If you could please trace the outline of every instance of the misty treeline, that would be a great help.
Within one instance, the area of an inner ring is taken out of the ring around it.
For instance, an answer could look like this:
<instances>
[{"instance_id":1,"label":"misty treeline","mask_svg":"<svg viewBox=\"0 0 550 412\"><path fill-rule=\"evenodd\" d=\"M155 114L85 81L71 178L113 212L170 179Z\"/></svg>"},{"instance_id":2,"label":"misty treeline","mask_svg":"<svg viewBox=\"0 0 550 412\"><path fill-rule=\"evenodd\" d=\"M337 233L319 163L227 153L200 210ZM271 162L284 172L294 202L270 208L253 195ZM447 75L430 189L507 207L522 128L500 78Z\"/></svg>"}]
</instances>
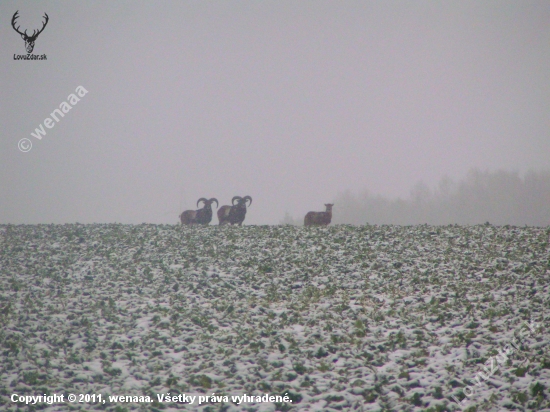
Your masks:
<instances>
[{"instance_id":1,"label":"misty treeline","mask_svg":"<svg viewBox=\"0 0 550 412\"><path fill-rule=\"evenodd\" d=\"M495 225L519 225L542 226L550 225L550 171L530 171L522 177L518 173L501 170L491 172L474 169L469 172L465 178L457 182L445 176L435 188L431 190L425 183L419 183L412 189L408 199L390 199L366 192L356 195L349 191L339 194L334 200L332 224L395 224L399 225L428 224L435 225L458 224L478 224L488 222ZM294 219L287 213L280 224L303 224L302 219Z\"/></svg>"}]
</instances>

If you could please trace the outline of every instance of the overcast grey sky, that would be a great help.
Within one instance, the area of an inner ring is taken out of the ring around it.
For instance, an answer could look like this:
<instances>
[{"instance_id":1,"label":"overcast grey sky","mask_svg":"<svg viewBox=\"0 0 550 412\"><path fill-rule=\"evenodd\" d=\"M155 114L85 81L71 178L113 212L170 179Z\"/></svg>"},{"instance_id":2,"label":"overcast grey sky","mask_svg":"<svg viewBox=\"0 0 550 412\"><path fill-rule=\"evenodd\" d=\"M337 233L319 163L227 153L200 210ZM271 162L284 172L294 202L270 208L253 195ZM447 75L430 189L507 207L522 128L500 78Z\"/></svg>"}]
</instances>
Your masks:
<instances>
[{"instance_id":1,"label":"overcast grey sky","mask_svg":"<svg viewBox=\"0 0 550 412\"><path fill-rule=\"evenodd\" d=\"M346 189L406 197L418 180L434 186L444 174L459 180L472 167L523 171L550 168L550 1L276 1L107 1L68 2L2 1L0 5L0 131L0 223L70 223L75 222L176 223L182 209L194 208L198 197L216 197L226 205L235 194L254 198L244 224L275 224L288 212L301 217L309 210L318 210ZM11 26L11 18L18 9L21 28L38 29L44 12L49 14L49 24L36 40L34 55L47 54L47 61L14 61L14 54L25 54L24 42ZM89 91L40 141L30 135L80 85ZM34 146L27 154L17 150L21 138L29 138Z\"/></svg>"}]
</instances>

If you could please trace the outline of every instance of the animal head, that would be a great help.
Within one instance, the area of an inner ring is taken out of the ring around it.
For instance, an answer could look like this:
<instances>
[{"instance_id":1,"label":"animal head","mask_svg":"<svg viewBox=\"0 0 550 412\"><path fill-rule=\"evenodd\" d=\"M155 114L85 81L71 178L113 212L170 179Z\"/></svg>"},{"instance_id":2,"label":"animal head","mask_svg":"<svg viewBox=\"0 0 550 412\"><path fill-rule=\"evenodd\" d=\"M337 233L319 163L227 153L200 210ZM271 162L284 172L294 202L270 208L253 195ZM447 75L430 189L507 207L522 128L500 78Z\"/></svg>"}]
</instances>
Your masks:
<instances>
[{"instance_id":1,"label":"animal head","mask_svg":"<svg viewBox=\"0 0 550 412\"><path fill-rule=\"evenodd\" d=\"M212 203L215 202L216 202L216 208L218 208L219 204L217 199L215 198L208 199L204 198L200 198L197 202L197 208L201 201L204 203L204 207L207 208L211 208Z\"/></svg>"},{"instance_id":2,"label":"animal head","mask_svg":"<svg viewBox=\"0 0 550 412\"><path fill-rule=\"evenodd\" d=\"M252 198L249 196L242 197L238 196L234 196L232 200L232 205L235 206L242 207L246 207L246 202L249 201L249 205L247 206L250 206L252 202ZM237 205L235 205L235 201L237 201Z\"/></svg>"},{"instance_id":3,"label":"animal head","mask_svg":"<svg viewBox=\"0 0 550 412\"><path fill-rule=\"evenodd\" d=\"M44 30L49 20L48 14L44 13L45 22L43 22L43 27L39 30L34 30L32 35L28 35L26 29L24 33L19 30L20 26L15 26L18 15L18 11L16 11L12 19L12 26L15 31L20 34L25 42L25 46L28 53L32 53L36 39L40 33Z\"/></svg>"},{"instance_id":4,"label":"animal head","mask_svg":"<svg viewBox=\"0 0 550 412\"><path fill-rule=\"evenodd\" d=\"M326 212L331 212L332 210L332 206L333 208L334 204L324 204L326 208Z\"/></svg>"}]
</instances>

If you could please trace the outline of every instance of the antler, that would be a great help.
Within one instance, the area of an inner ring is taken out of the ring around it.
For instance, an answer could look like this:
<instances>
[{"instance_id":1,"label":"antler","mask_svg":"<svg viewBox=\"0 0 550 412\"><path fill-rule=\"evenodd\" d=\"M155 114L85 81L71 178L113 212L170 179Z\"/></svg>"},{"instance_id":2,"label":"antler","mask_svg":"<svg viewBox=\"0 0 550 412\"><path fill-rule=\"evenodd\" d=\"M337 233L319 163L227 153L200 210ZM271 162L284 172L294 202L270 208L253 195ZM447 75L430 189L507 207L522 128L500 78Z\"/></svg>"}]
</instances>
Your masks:
<instances>
[{"instance_id":1,"label":"antler","mask_svg":"<svg viewBox=\"0 0 550 412\"><path fill-rule=\"evenodd\" d=\"M252 198L250 196L246 196L242 199L245 201L246 204L246 200L249 200L250 201L249 206L250 206L252 202Z\"/></svg>"},{"instance_id":2,"label":"antler","mask_svg":"<svg viewBox=\"0 0 550 412\"><path fill-rule=\"evenodd\" d=\"M239 196L234 196L232 200L232 205L234 205L234 201L237 200L239 200L243 198Z\"/></svg>"},{"instance_id":3,"label":"antler","mask_svg":"<svg viewBox=\"0 0 550 412\"><path fill-rule=\"evenodd\" d=\"M208 202L213 203L215 201L217 205L216 208L220 207L219 206L218 201L216 198L212 198L208 200L210 201Z\"/></svg>"},{"instance_id":4,"label":"antler","mask_svg":"<svg viewBox=\"0 0 550 412\"><path fill-rule=\"evenodd\" d=\"M197 202L197 208L199 204L202 200L205 204L209 201L206 199L206 198L200 198Z\"/></svg>"},{"instance_id":5,"label":"antler","mask_svg":"<svg viewBox=\"0 0 550 412\"><path fill-rule=\"evenodd\" d=\"M43 26L36 34L34 30L32 36L29 37L34 38L35 38L43 31L47 24L49 20L48 14L44 13L45 23L44 21Z\"/></svg>"},{"instance_id":6,"label":"antler","mask_svg":"<svg viewBox=\"0 0 550 412\"><path fill-rule=\"evenodd\" d=\"M27 31L26 29L24 33L19 30L20 26L15 27L16 21L19 16L17 11L16 11L12 18L12 26L16 32L25 37L26 39L33 40L43 31L47 24L49 20L49 16L45 12L44 15L45 20L43 23L43 27L39 30L38 31L34 30L32 35L28 37Z\"/></svg>"},{"instance_id":7,"label":"antler","mask_svg":"<svg viewBox=\"0 0 550 412\"><path fill-rule=\"evenodd\" d=\"M15 27L16 21L19 16L18 17L18 12L17 10L13 16L12 21L12 26L16 32L23 36L26 36L26 30L25 33L24 33L18 30L20 26L16 27L18 28Z\"/></svg>"}]
</instances>

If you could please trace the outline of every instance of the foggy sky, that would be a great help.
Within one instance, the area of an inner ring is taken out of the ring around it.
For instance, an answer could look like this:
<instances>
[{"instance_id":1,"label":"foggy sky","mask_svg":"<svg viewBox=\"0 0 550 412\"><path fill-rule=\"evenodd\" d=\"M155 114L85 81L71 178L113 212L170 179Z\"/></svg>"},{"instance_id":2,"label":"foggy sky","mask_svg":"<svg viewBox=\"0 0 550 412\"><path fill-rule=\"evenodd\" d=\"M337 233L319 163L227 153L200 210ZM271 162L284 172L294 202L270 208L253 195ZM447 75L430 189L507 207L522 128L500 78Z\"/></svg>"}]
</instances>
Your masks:
<instances>
[{"instance_id":1,"label":"foggy sky","mask_svg":"<svg viewBox=\"0 0 550 412\"><path fill-rule=\"evenodd\" d=\"M550 168L550 1L276 1L129 1L59 2L1 1L0 6L0 223L72 223L76 222L177 223L180 211L193 208L199 197L217 197L221 204L228 204L234 195L253 196L245 224L277 224L286 212L301 217L309 210L321 210L342 191L366 191L392 197L406 196L420 180L432 187L445 175L458 179L472 169L525 171ZM11 28L11 18L18 9L22 28L39 29L44 11L49 14L49 24L36 40L34 54L47 54L47 61L14 61L13 54L25 54L23 39ZM79 85L89 91L40 141L30 135ZM32 151L22 154L16 145L21 138L31 139Z\"/></svg>"}]
</instances>

